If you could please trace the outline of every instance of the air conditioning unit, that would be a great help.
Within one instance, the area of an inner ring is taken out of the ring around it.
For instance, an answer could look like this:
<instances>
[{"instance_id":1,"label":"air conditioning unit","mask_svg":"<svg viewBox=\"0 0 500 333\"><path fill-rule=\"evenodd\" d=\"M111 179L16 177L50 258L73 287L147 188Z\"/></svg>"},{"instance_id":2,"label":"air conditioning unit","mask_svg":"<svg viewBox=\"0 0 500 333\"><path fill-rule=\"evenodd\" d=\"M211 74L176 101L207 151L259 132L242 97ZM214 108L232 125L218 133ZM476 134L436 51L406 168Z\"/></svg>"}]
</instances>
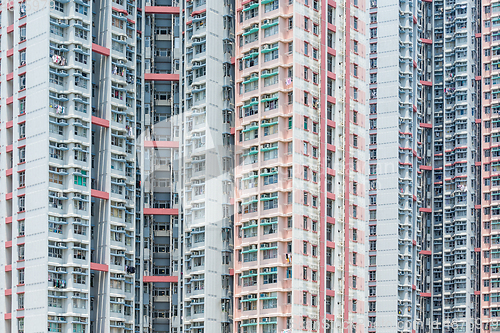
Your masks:
<instances>
[{"instance_id":1,"label":"air conditioning unit","mask_svg":"<svg viewBox=\"0 0 500 333\"><path fill-rule=\"evenodd\" d=\"M57 245L58 246L64 247L66 245L62 242L58 242Z\"/></svg>"},{"instance_id":2,"label":"air conditioning unit","mask_svg":"<svg viewBox=\"0 0 500 333\"><path fill-rule=\"evenodd\" d=\"M250 150L253 151L257 151L258 149L258 147L257 146L253 146L253 148L252 146Z\"/></svg>"},{"instance_id":3,"label":"air conditioning unit","mask_svg":"<svg viewBox=\"0 0 500 333\"><path fill-rule=\"evenodd\" d=\"M262 46L262 49L265 50L270 48L270 45L268 44L266 44Z\"/></svg>"},{"instance_id":4,"label":"air conditioning unit","mask_svg":"<svg viewBox=\"0 0 500 333\"><path fill-rule=\"evenodd\" d=\"M271 172L277 172L278 171L278 167L272 167L271 170Z\"/></svg>"},{"instance_id":5,"label":"air conditioning unit","mask_svg":"<svg viewBox=\"0 0 500 333\"><path fill-rule=\"evenodd\" d=\"M264 21L263 19L262 24L268 24L269 22L269 20L267 19L265 20Z\"/></svg>"},{"instance_id":6,"label":"air conditioning unit","mask_svg":"<svg viewBox=\"0 0 500 333\"><path fill-rule=\"evenodd\" d=\"M251 102L257 102L258 101L258 97L253 97L251 100Z\"/></svg>"},{"instance_id":7,"label":"air conditioning unit","mask_svg":"<svg viewBox=\"0 0 500 333\"><path fill-rule=\"evenodd\" d=\"M264 148L270 148L271 146L271 144L267 143L268 144L264 144L263 147Z\"/></svg>"}]
</instances>

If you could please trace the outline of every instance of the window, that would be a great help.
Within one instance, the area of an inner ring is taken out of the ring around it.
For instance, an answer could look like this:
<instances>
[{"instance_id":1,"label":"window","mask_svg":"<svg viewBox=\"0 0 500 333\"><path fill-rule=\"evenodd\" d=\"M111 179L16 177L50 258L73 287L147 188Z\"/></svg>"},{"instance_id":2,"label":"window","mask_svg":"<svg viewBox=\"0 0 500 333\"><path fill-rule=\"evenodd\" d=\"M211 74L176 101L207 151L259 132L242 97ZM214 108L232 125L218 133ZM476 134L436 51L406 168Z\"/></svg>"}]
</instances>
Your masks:
<instances>
[{"instance_id":1,"label":"window","mask_svg":"<svg viewBox=\"0 0 500 333\"><path fill-rule=\"evenodd\" d=\"M25 171L22 171L18 173L19 187L25 187L25 181L26 177L25 175Z\"/></svg>"},{"instance_id":2,"label":"window","mask_svg":"<svg viewBox=\"0 0 500 333\"><path fill-rule=\"evenodd\" d=\"M17 294L18 301L18 305L17 309L24 309L24 295L26 294L22 293L21 294Z\"/></svg>"},{"instance_id":3,"label":"window","mask_svg":"<svg viewBox=\"0 0 500 333\"><path fill-rule=\"evenodd\" d=\"M24 212L25 210L25 196L20 196L22 197L18 197L18 212Z\"/></svg>"},{"instance_id":4,"label":"window","mask_svg":"<svg viewBox=\"0 0 500 333\"><path fill-rule=\"evenodd\" d=\"M25 258L25 246L24 244L22 245L18 245L18 260L24 260Z\"/></svg>"},{"instance_id":5,"label":"window","mask_svg":"<svg viewBox=\"0 0 500 333\"><path fill-rule=\"evenodd\" d=\"M307 57L309 54L309 44L306 42L304 42L304 53Z\"/></svg>"}]
</instances>

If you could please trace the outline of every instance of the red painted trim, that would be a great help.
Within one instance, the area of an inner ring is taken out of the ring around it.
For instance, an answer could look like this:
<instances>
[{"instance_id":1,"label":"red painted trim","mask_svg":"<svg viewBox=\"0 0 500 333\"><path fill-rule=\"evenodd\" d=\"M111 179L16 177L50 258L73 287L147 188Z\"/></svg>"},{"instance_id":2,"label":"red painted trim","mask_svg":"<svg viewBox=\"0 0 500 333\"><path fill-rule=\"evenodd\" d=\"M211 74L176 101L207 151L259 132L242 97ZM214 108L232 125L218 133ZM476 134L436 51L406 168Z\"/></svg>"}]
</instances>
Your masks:
<instances>
[{"instance_id":1,"label":"red painted trim","mask_svg":"<svg viewBox=\"0 0 500 333\"><path fill-rule=\"evenodd\" d=\"M145 13L148 14L166 14L179 15L180 13L180 9L179 7L161 6L145 6Z\"/></svg>"},{"instance_id":2,"label":"red painted trim","mask_svg":"<svg viewBox=\"0 0 500 333\"><path fill-rule=\"evenodd\" d=\"M420 209L419 207L419 212L432 213L432 208L427 208L421 207Z\"/></svg>"},{"instance_id":3,"label":"red painted trim","mask_svg":"<svg viewBox=\"0 0 500 333\"><path fill-rule=\"evenodd\" d=\"M430 166L420 165L420 169L423 170L432 170L432 166Z\"/></svg>"},{"instance_id":4,"label":"red painted trim","mask_svg":"<svg viewBox=\"0 0 500 333\"><path fill-rule=\"evenodd\" d=\"M11 320L12 318L12 313L5 313L4 315L4 319L7 320Z\"/></svg>"},{"instance_id":5,"label":"red painted trim","mask_svg":"<svg viewBox=\"0 0 500 333\"><path fill-rule=\"evenodd\" d=\"M419 254L424 255L430 255L433 253L430 251L423 250L419 252L421 253Z\"/></svg>"},{"instance_id":6,"label":"red painted trim","mask_svg":"<svg viewBox=\"0 0 500 333\"><path fill-rule=\"evenodd\" d=\"M12 289L6 289L5 292L5 296L8 296L12 295Z\"/></svg>"},{"instance_id":7,"label":"red painted trim","mask_svg":"<svg viewBox=\"0 0 500 333\"><path fill-rule=\"evenodd\" d=\"M104 264L92 263L91 261L90 265L90 269L96 271L108 272L109 270L109 269L108 265Z\"/></svg>"},{"instance_id":8,"label":"red painted trim","mask_svg":"<svg viewBox=\"0 0 500 333\"><path fill-rule=\"evenodd\" d=\"M482 123L481 122L481 119L475 119L475 123L478 124Z\"/></svg>"},{"instance_id":9,"label":"red painted trim","mask_svg":"<svg viewBox=\"0 0 500 333\"><path fill-rule=\"evenodd\" d=\"M422 43L427 44L431 44L433 43L431 39L426 39L422 38L421 41Z\"/></svg>"},{"instance_id":10,"label":"red painted trim","mask_svg":"<svg viewBox=\"0 0 500 333\"><path fill-rule=\"evenodd\" d=\"M128 16L130 14L124 9L119 9L115 7L112 7L112 10L123 13L124 14Z\"/></svg>"},{"instance_id":11,"label":"red painted trim","mask_svg":"<svg viewBox=\"0 0 500 333\"><path fill-rule=\"evenodd\" d=\"M196 15L202 14L202 13L206 12L206 8L198 11L193 11L191 14L192 18L193 17Z\"/></svg>"},{"instance_id":12,"label":"red painted trim","mask_svg":"<svg viewBox=\"0 0 500 333\"><path fill-rule=\"evenodd\" d=\"M6 176L11 176L13 173L13 169L11 168L9 169L7 169L6 172Z\"/></svg>"},{"instance_id":13,"label":"red painted trim","mask_svg":"<svg viewBox=\"0 0 500 333\"><path fill-rule=\"evenodd\" d=\"M420 293L420 296L423 297L431 297L431 293Z\"/></svg>"},{"instance_id":14,"label":"red painted trim","mask_svg":"<svg viewBox=\"0 0 500 333\"><path fill-rule=\"evenodd\" d=\"M109 121L104 119L93 116L92 117L92 124L94 124L102 127L109 128Z\"/></svg>"},{"instance_id":15,"label":"red painted trim","mask_svg":"<svg viewBox=\"0 0 500 333\"><path fill-rule=\"evenodd\" d=\"M420 125L419 123L420 127L427 128L432 128L432 124L426 123L420 123Z\"/></svg>"},{"instance_id":16,"label":"red painted trim","mask_svg":"<svg viewBox=\"0 0 500 333\"><path fill-rule=\"evenodd\" d=\"M5 268L5 272L8 272L12 271L12 265L6 265Z\"/></svg>"},{"instance_id":17,"label":"red painted trim","mask_svg":"<svg viewBox=\"0 0 500 333\"><path fill-rule=\"evenodd\" d=\"M6 241L5 244L5 248L11 248L12 246L12 241Z\"/></svg>"},{"instance_id":18,"label":"red painted trim","mask_svg":"<svg viewBox=\"0 0 500 333\"><path fill-rule=\"evenodd\" d=\"M474 208L477 209L481 209L481 205L479 204L477 205L475 205Z\"/></svg>"},{"instance_id":19,"label":"red painted trim","mask_svg":"<svg viewBox=\"0 0 500 333\"><path fill-rule=\"evenodd\" d=\"M6 75L6 80L9 81L13 79L13 72L10 73Z\"/></svg>"},{"instance_id":20,"label":"red painted trim","mask_svg":"<svg viewBox=\"0 0 500 333\"><path fill-rule=\"evenodd\" d=\"M8 129L13 127L13 120L9 121L6 123L6 128Z\"/></svg>"},{"instance_id":21,"label":"red painted trim","mask_svg":"<svg viewBox=\"0 0 500 333\"><path fill-rule=\"evenodd\" d=\"M13 56L14 50L12 47L11 49L7 50L7 57Z\"/></svg>"},{"instance_id":22,"label":"red painted trim","mask_svg":"<svg viewBox=\"0 0 500 333\"><path fill-rule=\"evenodd\" d=\"M109 200L109 193L106 192L93 189L91 189L91 197L92 197L105 200Z\"/></svg>"},{"instance_id":23,"label":"red painted trim","mask_svg":"<svg viewBox=\"0 0 500 333\"><path fill-rule=\"evenodd\" d=\"M92 51L96 53L100 54L104 56L109 56L110 54L110 49L99 45L98 44L92 43Z\"/></svg>"},{"instance_id":24,"label":"red painted trim","mask_svg":"<svg viewBox=\"0 0 500 333\"><path fill-rule=\"evenodd\" d=\"M144 208L143 211L144 215L178 215L178 209L158 208Z\"/></svg>"},{"instance_id":25,"label":"red painted trim","mask_svg":"<svg viewBox=\"0 0 500 333\"><path fill-rule=\"evenodd\" d=\"M14 30L14 24L11 24L11 25L7 27L7 33L12 33Z\"/></svg>"},{"instance_id":26,"label":"red painted trim","mask_svg":"<svg viewBox=\"0 0 500 333\"><path fill-rule=\"evenodd\" d=\"M151 73L145 73L144 76L144 80L149 81L179 81L179 74L171 74Z\"/></svg>"},{"instance_id":27,"label":"red painted trim","mask_svg":"<svg viewBox=\"0 0 500 333\"><path fill-rule=\"evenodd\" d=\"M479 32L480 33L476 33L475 36L477 38L481 38L482 34Z\"/></svg>"},{"instance_id":28,"label":"red painted trim","mask_svg":"<svg viewBox=\"0 0 500 333\"><path fill-rule=\"evenodd\" d=\"M6 99L6 104L9 105L13 103L13 96L11 96Z\"/></svg>"},{"instance_id":29,"label":"red painted trim","mask_svg":"<svg viewBox=\"0 0 500 333\"><path fill-rule=\"evenodd\" d=\"M232 276L234 276L234 269L229 269L229 274Z\"/></svg>"},{"instance_id":30,"label":"red painted trim","mask_svg":"<svg viewBox=\"0 0 500 333\"><path fill-rule=\"evenodd\" d=\"M475 248L474 251L477 252L481 252L481 248Z\"/></svg>"},{"instance_id":31,"label":"red painted trim","mask_svg":"<svg viewBox=\"0 0 500 333\"><path fill-rule=\"evenodd\" d=\"M13 197L13 195L11 191L9 194L8 192L5 196L6 201L7 200L11 200Z\"/></svg>"},{"instance_id":32,"label":"red painted trim","mask_svg":"<svg viewBox=\"0 0 500 333\"><path fill-rule=\"evenodd\" d=\"M5 219L5 223L7 224L12 223L12 216L7 217Z\"/></svg>"},{"instance_id":33,"label":"red painted trim","mask_svg":"<svg viewBox=\"0 0 500 333\"><path fill-rule=\"evenodd\" d=\"M147 282L155 283L153 282L168 283L177 283L178 281L178 277L176 276L143 276L143 282Z\"/></svg>"},{"instance_id":34,"label":"red painted trim","mask_svg":"<svg viewBox=\"0 0 500 333\"><path fill-rule=\"evenodd\" d=\"M177 141L144 141L144 147L149 148L179 148L179 142Z\"/></svg>"},{"instance_id":35,"label":"red painted trim","mask_svg":"<svg viewBox=\"0 0 500 333\"><path fill-rule=\"evenodd\" d=\"M420 80L420 83L425 86L432 86L432 82L428 81Z\"/></svg>"}]
</instances>

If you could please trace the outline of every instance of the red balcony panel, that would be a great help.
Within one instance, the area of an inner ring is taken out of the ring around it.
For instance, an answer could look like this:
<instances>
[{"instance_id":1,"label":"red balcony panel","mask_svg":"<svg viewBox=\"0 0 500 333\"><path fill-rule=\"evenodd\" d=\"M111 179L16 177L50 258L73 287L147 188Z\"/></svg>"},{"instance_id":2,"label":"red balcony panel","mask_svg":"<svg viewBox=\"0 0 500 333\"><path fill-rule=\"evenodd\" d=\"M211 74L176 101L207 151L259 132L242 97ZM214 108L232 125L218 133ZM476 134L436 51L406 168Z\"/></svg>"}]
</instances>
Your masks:
<instances>
[{"instance_id":1,"label":"red balcony panel","mask_svg":"<svg viewBox=\"0 0 500 333\"><path fill-rule=\"evenodd\" d=\"M109 121L104 119L93 116L92 117L92 124L94 124L102 127L109 128Z\"/></svg>"},{"instance_id":2,"label":"red balcony panel","mask_svg":"<svg viewBox=\"0 0 500 333\"><path fill-rule=\"evenodd\" d=\"M335 290L331 290L327 289L326 291L326 295L329 296L334 297L335 295Z\"/></svg>"},{"instance_id":3,"label":"red balcony panel","mask_svg":"<svg viewBox=\"0 0 500 333\"><path fill-rule=\"evenodd\" d=\"M13 96L11 96L6 99L6 104L9 105L13 103Z\"/></svg>"},{"instance_id":4,"label":"red balcony panel","mask_svg":"<svg viewBox=\"0 0 500 333\"><path fill-rule=\"evenodd\" d=\"M96 271L108 272L109 270L109 269L108 265L104 264L92 263L91 261L90 265L90 269Z\"/></svg>"},{"instance_id":5,"label":"red balcony panel","mask_svg":"<svg viewBox=\"0 0 500 333\"><path fill-rule=\"evenodd\" d=\"M110 54L110 49L99 45L94 43L92 43L92 51L98 54L105 56L109 56Z\"/></svg>"},{"instance_id":6,"label":"red balcony panel","mask_svg":"<svg viewBox=\"0 0 500 333\"><path fill-rule=\"evenodd\" d=\"M6 122L6 128L8 129L13 127L13 120Z\"/></svg>"},{"instance_id":7,"label":"red balcony panel","mask_svg":"<svg viewBox=\"0 0 500 333\"><path fill-rule=\"evenodd\" d=\"M179 148L179 142L177 141L144 141L144 146L147 148Z\"/></svg>"},{"instance_id":8,"label":"red balcony panel","mask_svg":"<svg viewBox=\"0 0 500 333\"><path fill-rule=\"evenodd\" d=\"M5 248L11 248L12 246L12 241L6 241L5 244Z\"/></svg>"},{"instance_id":9,"label":"red balcony panel","mask_svg":"<svg viewBox=\"0 0 500 333\"><path fill-rule=\"evenodd\" d=\"M231 57L231 61L230 59L231 63L232 64L234 65L235 63L235 57Z\"/></svg>"},{"instance_id":10,"label":"red balcony panel","mask_svg":"<svg viewBox=\"0 0 500 333\"><path fill-rule=\"evenodd\" d=\"M4 315L4 319L7 320L11 320L12 318L12 313L5 313Z\"/></svg>"},{"instance_id":11,"label":"red balcony panel","mask_svg":"<svg viewBox=\"0 0 500 333\"><path fill-rule=\"evenodd\" d=\"M152 73L145 73L144 76L144 80L149 81L179 81L179 74L172 74Z\"/></svg>"},{"instance_id":12,"label":"red balcony panel","mask_svg":"<svg viewBox=\"0 0 500 333\"><path fill-rule=\"evenodd\" d=\"M432 208L425 208L421 207L420 209L419 207L419 212L432 213Z\"/></svg>"},{"instance_id":13,"label":"red balcony panel","mask_svg":"<svg viewBox=\"0 0 500 333\"><path fill-rule=\"evenodd\" d=\"M105 200L109 200L109 193L93 189L91 191L91 197L92 197Z\"/></svg>"},{"instance_id":14,"label":"red balcony panel","mask_svg":"<svg viewBox=\"0 0 500 333\"><path fill-rule=\"evenodd\" d=\"M479 291L474 291L474 295L479 295L482 293Z\"/></svg>"},{"instance_id":15,"label":"red balcony panel","mask_svg":"<svg viewBox=\"0 0 500 333\"><path fill-rule=\"evenodd\" d=\"M5 219L5 223L7 224L12 223L12 216L7 217Z\"/></svg>"},{"instance_id":16,"label":"red balcony panel","mask_svg":"<svg viewBox=\"0 0 500 333\"><path fill-rule=\"evenodd\" d=\"M233 135L235 134L235 129L233 126L230 130L230 134Z\"/></svg>"},{"instance_id":17,"label":"red balcony panel","mask_svg":"<svg viewBox=\"0 0 500 333\"><path fill-rule=\"evenodd\" d=\"M232 276L234 276L234 269L229 269L229 274Z\"/></svg>"},{"instance_id":18,"label":"red balcony panel","mask_svg":"<svg viewBox=\"0 0 500 333\"><path fill-rule=\"evenodd\" d=\"M420 169L423 170L427 170L431 171L432 170L432 166L420 165Z\"/></svg>"},{"instance_id":19,"label":"red balcony panel","mask_svg":"<svg viewBox=\"0 0 500 333\"><path fill-rule=\"evenodd\" d=\"M477 81L481 81L482 77L480 76L476 76L475 79Z\"/></svg>"},{"instance_id":20,"label":"red balcony panel","mask_svg":"<svg viewBox=\"0 0 500 333\"><path fill-rule=\"evenodd\" d=\"M325 314L326 319L329 321L334 321L335 319L335 315L333 314Z\"/></svg>"},{"instance_id":21,"label":"red balcony panel","mask_svg":"<svg viewBox=\"0 0 500 333\"><path fill-rule=\"evenodd\" d=\"M178 209L160 208L144 208L143 211L144 215L178 215Z\"/></svg>"},{"instance_id":22,"label":"red balcony panel","mask_svg":"<svg viewBox=\"0 0 500 333\"><path fill-rule=\"evenodd\" d=\"M8 153L13 151L13 145L12 144L7 146L6 147L6 152Z\"/></svg>"},{"instance_id":23,"label":"red balcony panel","mask_svg":"<svg viewBox=\"0 0 500 333\"><path fill-rule=\"evenodd\" d=\"M114 10L118 12L120 12L126 15L127 16L130 14L124 9L120 9L113 7L112 6L112 10Z\"/></svg>"},{"instance_id":24,"label":"red balcony panel","mask_svg":"<svg viewBox=\"0 0 500 333\"><path fill-rule=\"evenodd\" d=\"M475 205L474 208L477 209L481 209L481 205L479 204L477 205Z\"/></svg>"},{"instance_id":25,"label":"red balcony panel","mask_svg":"<svg viewBox=\"0 0 500 333\"><path fill-rule=\"evenodd\" d=\"M475 119L475 123L478 124L482 123L481 122L481 119Z\"/></svg>"},{"instance_id":26,"label":"red balcony panel","mask_svg":"<svg viewBox=\"0 0 500 333\"><path fill-rule=\"evenodd\" d=\"M335 272L335 266L327 265L326 264L326 268L328 272Z\"/></svg>"},{"instance_id":27,"label":"red balcony panel","mask_svg":"<svg viewBox=\"0 0 500 333\"><path fill-rule=\"evenodd\" d=\"M336 5L336 1L332 0L328 0L328 4L333 7L336 8L337 4Z\"/></svg>"},{"instance_id":28,"label":"red balcony panel","mask_svg":"<svg viewBox=\"0 0 500 333\"><path fill-rule=\"evenodd\" d=\"M5 195L6 200L11 200L13 196L12 192L8 193Z\"/></svg>"},{"instance_id":29,"label":"red balcony panel","mask_svg":"<svg viewBox=\"0 0 500 333\"><path fill-rule=\"evenodd\" d=\"M413 15L413 23L416 24L417 24L417 17L416 19L415 15Z\"/></svg>"},{"instance_id":30,"label":"red balcony panel","mask_svg":"<svg viewBox=\"0 0 500 333\"><path fill-rule=\"evenodd\" d=\"M5 292L5 296L8 296L12 295L12 289L6 289Z\"/></svg>"},{"instance_id":31,"label":"red balcony panel","mask_svg":"<svg viewBox=\"0 0 500 333\"><path fill-rule=\"evenodd\" d=\"M432 82L430 81L428 81L420 80L420 83L425 86L432 86Z\"/></svg>"},{"instance_id":32,"label":"red balcony panel","mask_svg":"<svg viewBox=\"0 0 500 333\"><path fill-rule=\"evenodd\" d=\"M412 290L416 290L416 285L413 284L412 286Z\"/></svg>"},{"instance_id":33,"label":"red balcony panel","mask_svg":"<svg viewBox=\"0 0 500 333\"><path fill-rule=\"evenodd\" d=\"M206 8L201 10L195 11L194 10L191 14L192 17L195 17L193 16L201 14L205 12L206 12Z\"/></svg>"},{"instance_id":34,"label":"red balcony panel","mask_svg":"<svg viewBox=\"0 0 500 333\"><path fill-rule=\"evenodd\" d=\"M427 128L433 129L432 128L432 124L426 123L420 123L420 127Z\"/></svg>"},{"instance_id":35,"label":"red balcony panel","mask_svg":"<svg viewBox=\"0 0 500 333\"><path fill-rule=\"evenodd\" d=\"M431 39L426 39L422 38L421 41L422 43L427 44L431 44L433 43Z\"/></svg>"},{"instance_id":36,"label":"red balcony panel","mask_svg":"<svg viewBox=\"0 0 500 333\"><path fill-rule=\"evenodd\" d=\"M7 27L7 33L12 33L14 30L14 24L11 24L11 25Z\"/></svg>"},{"instance_id":37,"label":"red balcony panel","mask_svg":"<svg viewBox=\"0 0 500 333\"><path fill-rule=\"evenodd\" d=\"M5 268L5 272L8 272L12 271L12 265L6 265Z\"/></svg>"},{"instance_id":38,"label":"red balcony panel","mask_svg":"<svg viewBox=\"0 0 500 333\"><path fill-rule=\"evenodd\" d=\"M423 250L419 252L421 253L419 254L426 255L430 255L433 253L431 251Z\"/></svg>"},{"instance_id":39,"label":"red balcony panel","mask_svg":"<svg viewBox=\"0 0 500 333\"><path fill-rule=\"evenodd\" d=\"M420 296L423 297L431 297L431 293L420 293Z\"/></svg>"},{"instance_id":40,"label":"red balcony panel","mask_svg":"<svg viewBox=\"0 0 500 333\"><path fill-rule=\"evenodd\" d=\"M329 248L335 248L335 242L331 241L326 241L326 246Z\"/></svg>"},{"instance_id":41,"label":"red balcony panel","mask_svg":"<svg viewBox=\"0 0 500 333\"><path fill-rule=\"evenodd\" d=\"M481 252L481 248L475 248L474 251L477 252Z\"/></svg>"},{"instance_id":42,"label":"red balcony panel","mask_svg":"<svg viewBox=\"0 0 500 333\"><path fill-rule=\"evenodd\" d=\"M180 13L180 7L162 6L145 6L145 13L148 14L166 14L179 15Z\"/></svg>"},{"instance_id":43,"label":"red balcony panel","mask_svg":"<svg viewBox=\"0 0 500 333\"><path fill-rule=\"evenodd\" d=\"M6 80L9 81L13 79L13 72L6 75Z\"/></svg>"},{"instance_id":44,"label":"red balcony panel","mask_svg":"<svg viewBox=\"0 0 500 333\"><path fill-rule=\"evenodd\" d=\"M143 282L150 282L169 283L177 283L178 281L178 277L176 276L143 276Z\"/></svg>"},{"instance_id":45,"label":"red balcony panel","mask_svg":"<svg viewBox=\"0 0 500 333\"><path fill-rule=\"evenodd\" d=\"M12 47L11 49L7 50L7 57L9 57L13 56L14 50Z\"/></svg>"},{"instance_id":46,"label":"red balcony panel","mask_svg":"<svg viewBox=\"0 0 500 333\"><path fill-rule=\"evenodd\" d=\"M230 198L230 205L234 205L234 198Z\"/></svg>"},{"instance_id":47,"label":"red balcony panel","mask_svg":"<svg viewBox=\"0 0 500 333\"><path fill-rule=\"evenodd\" d=\"M481 166L481 161L476 161L475 164L475 166Z\"/></svg>"},{"instance_id":48,"label":"red balcony panel","mask_svg":"<svg viewBox=\"0 0 500 333\"><path fill-rule=\"evenodd\" d=\"M482 34L479 32L480 33L476 33L475 36L477 38L481 38Z\"/></svg>"}]
</instances>

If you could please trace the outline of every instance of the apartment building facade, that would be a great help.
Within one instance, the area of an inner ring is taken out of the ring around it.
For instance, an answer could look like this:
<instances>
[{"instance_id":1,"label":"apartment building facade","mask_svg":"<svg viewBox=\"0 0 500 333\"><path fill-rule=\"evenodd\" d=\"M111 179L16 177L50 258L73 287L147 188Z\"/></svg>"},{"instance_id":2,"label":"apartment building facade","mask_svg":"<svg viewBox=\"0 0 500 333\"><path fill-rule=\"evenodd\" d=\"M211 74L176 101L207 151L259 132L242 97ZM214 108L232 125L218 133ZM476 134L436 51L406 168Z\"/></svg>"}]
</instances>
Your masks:
<instances>
[{"instance_id":1,"label":"apartment building facade","mask_svg":"<svg viewBox=\"0 0 500 333\"><path fill-rule=\"evenodd\" d=\"M234 332L294 332L314 330L325 332L344 332L344 323L349 323L345 330L360 332L364 330L361 320L364 315L364 239L365 193L364 124L367 90L365 83L366 57L366 9L363 3L323 1L236 1L235 107L234 284Z\"/></svg>"},{"instance_id":2,"label":"apartment building facade","mask_svg":"<svg viewBox=\"0 0 500 333\"><path fill-rule=\"evenodd\" d=\"M473 1L393 2L370 1L370 126L369 216L368 311L368 332L442 332L460 331L475 332L479 330L479 286L478 254L479 228L476 201L477 182L476 177L476 131L475 118L477 113L476 76L479 75L476 34L479 4ZM400 27L398 33L394 33L396 25Z\"/></svg>"},{"instance_id":3,"label":"apartment building facade","mask_svg":"<svg viewBox=\"0 0 500 333\"><path fill-rule=\"evenodd\" d=\"M135 200L133 194L135 183L135 56L136 28L131 17L135 17L135 3L115 2L112 7L98 1L56 1L51 5L10 2L1 13L5 33L2 39L2 47L8 55L2 59L5 75L3 80L2 121L1 186L2 242L2 332L46 331L56 332L123 331L133 329L134 278L133 274L134 258Z\"/></svg>"}]
</instances>

